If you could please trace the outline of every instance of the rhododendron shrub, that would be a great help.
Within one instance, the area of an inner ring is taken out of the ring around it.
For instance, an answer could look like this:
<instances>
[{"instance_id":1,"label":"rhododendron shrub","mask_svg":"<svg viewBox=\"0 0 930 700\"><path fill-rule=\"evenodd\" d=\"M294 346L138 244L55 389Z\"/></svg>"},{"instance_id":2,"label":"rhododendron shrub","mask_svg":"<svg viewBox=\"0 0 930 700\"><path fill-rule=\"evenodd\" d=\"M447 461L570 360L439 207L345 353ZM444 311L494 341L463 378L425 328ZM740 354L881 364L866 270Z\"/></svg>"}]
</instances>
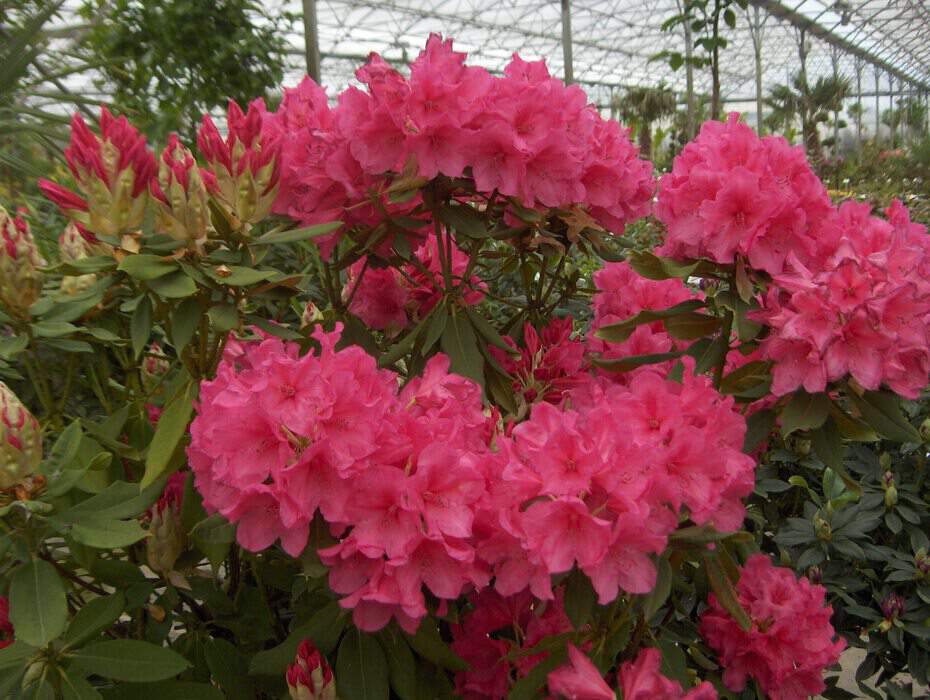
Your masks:
<instances>
[{"instance_id":1,"label":"rhododendron shrub","mask_svg":"<svg viewBox=\"0 0 930 700\"><path fill-rule=\"evenodd\" d=\"M928 427L913 427L928 371L926 233L898 202L877 216L864 203L835 206L799 150L776 137L759 138L735 116L707 124L658 184L621 125L603 117L582 92L516 55L500 76L470 64L448 39L433 35L405 74L374 55L356 72L359 83L332 97L309 79L285 89L279 106L230 104L225 121L206 116L195 145L172 136L156 150L125 120L104 109L96 127L76 116L66 157L73 182L41 183L62 226L34 239L30 221L59 221L54 214L4 216L0 293L0 453L10 457L0 489L0 644L0 687L12 697L119 697L151 690L161 697L324 698L517 698L668 699L841 697L831 670L845 644L869 646L874 668L919 670L927 654L930 567L921 492L886 454L895 441L916 465ZM663 245L648 252L623 241L624 228L652 212L664 229ZM872 533L880 522L915 549L904 558ZM41 260L36 241L57 239L60 250Z\"/></svg>"}]
</instances>

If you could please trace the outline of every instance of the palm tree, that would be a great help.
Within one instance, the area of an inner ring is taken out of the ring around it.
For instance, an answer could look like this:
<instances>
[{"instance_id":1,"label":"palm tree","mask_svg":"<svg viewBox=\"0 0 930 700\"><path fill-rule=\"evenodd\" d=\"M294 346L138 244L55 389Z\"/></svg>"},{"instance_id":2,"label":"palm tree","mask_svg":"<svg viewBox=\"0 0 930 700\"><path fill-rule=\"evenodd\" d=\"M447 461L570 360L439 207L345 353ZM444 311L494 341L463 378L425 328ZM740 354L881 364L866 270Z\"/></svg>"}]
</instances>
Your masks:
<instances>
[{"instance_id":1,"label":"palm tree","mask_svg":"<svg viewBox=\"0 0 930 700\"><path fill-rule=\"evenodd\" d=\"M656 87L641 86L628 88L624 96L618 100L615 106L623 121L636 126L638 143L642 154L646 157L652 158L652 125L655 121L675 113L677 102L675 93L669 88L663 84Z\"/></svg>"},{"instance_id":2,"label":"palm tree","mask_svg":"<svg viewBox=\"0 0 930 700\"><path fill-rule=\"evenodd\" d=\"M771 110L768 123L776 128L789 128L796 118L800 120L805 148L809 159L815 163L821 163L823 158L822 147L819 131L819 125L829 121L833 113L840 111L843 101L850 95L850 84L848 79L836 76L819 77L812 86L803 72L794 76L791 85L777 85L771 88L769 96L765 101Z\"/></svg>"}]
</instances>

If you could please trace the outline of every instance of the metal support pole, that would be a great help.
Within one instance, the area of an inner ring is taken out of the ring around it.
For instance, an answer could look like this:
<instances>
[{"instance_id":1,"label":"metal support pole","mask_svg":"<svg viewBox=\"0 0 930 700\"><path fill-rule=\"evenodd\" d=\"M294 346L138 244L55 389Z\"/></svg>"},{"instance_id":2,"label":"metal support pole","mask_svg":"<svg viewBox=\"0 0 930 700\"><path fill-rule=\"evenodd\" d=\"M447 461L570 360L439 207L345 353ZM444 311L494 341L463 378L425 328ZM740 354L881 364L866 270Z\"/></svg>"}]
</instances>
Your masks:
<instances>
[{"instance_id":1,"label":"metal support pole","mask_svg":"<svg viewBox=\"0 0 930 700\"><path fill-rule=\"evenodd\" d=\"M316 0L302 0L306 63L308 75L317 83L321 83L320 55L316 4Z\"/></svg>"},{"instance_id":2,"label":"metal support pole","mask_svg":"<svg viewBox=\"0 0 930 700\"><path fill-rule=\"evenodd\" d=\"M697 131L696 118L696 110L694 88L694 68L692 64L693 44L692 32L690 22L683 21L685 37L685 56L687 103L687 109L688 121L687 119L688 132L687 136L689 141L695 137Z\"/></svg>"},{"instance_id":3,"label":"metal support pole","mask_svg":"<svg viewBox=\"0 0 930 700\"><path fill-rule=\"evenodd\" d=\"M839 152L839 111L834 111L833 138L833 153L834 157L838 156ZM831 57L834 81L838 81L839 77L839 51L835 46L831 53L832 53Z\"/></svg>"},{"instance_id":4,"label":"metal support pole","mask_svg":"<svg viewBox=\"0 0 930 700\"><path fill-rule=\"evenodd\" d=\"M760 136L764 133L763 110L762 77L762 42L763 38L762 33L763 25L759 5L753 6L753 19L751 36L753 41L755 64L755 79L757 122L757 132Z\"/></svg>"},{"instance_id":5,"label":"metal support pole","mask_svg":"<svg viewBox=\"0 0 930 700\"><path fill-rule=\"evenodd\" d=\"M561 0L562 36L562 41L564 68L564 83L569 84L574 83L573 68L572 39L571 18L571 0Z\"/></svg>"},{"instance_id":6,"label":"metal support pole","mask_svg":"<svg viewBox=\"0 0 930 700\"><path fill-rule=\"evenodd\" d=\"M863 64L861 60L857 58L855 63L856 75L857 103L856 125L857 143L857 148L861 149L862 143L862 80Z\"/></svg>"},{"instance_id":7,"label":"metal support pole","mask_svg":"<svg viewBox=\"0 0 930 700\"><path fill-rule=\"evenodd\" d=\"M875 117L875 130L874 139L877 146L878 145L880 132L880 112L881 112L879 91L880 93L880 76L879 69L876 68L874 72L875 82L875 108L876 112Z\"/></svg>"},{"instance_id":8,"label":"metal support pole","mask_svg":"<svg viewBox=\"0 0 930 700\"><path fill-rule=\"evenodd\" d=\"M893 77L889 76L889 122L891 145L892 151L896 146L896 118L894 100L894 92L895 82Z\"/></svg>"}]
</instances>

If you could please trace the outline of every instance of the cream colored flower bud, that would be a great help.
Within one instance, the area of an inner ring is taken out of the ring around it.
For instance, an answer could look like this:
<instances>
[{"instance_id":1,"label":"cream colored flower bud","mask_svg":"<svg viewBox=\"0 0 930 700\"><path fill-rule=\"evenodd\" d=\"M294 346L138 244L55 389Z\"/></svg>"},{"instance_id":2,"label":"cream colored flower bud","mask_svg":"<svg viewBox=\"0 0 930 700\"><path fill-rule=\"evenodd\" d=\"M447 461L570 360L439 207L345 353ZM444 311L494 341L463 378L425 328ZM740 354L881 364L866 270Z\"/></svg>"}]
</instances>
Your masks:
<instances>
[{"instance_id":1,"label":"cream colored flower bud","mask_svg":"<svg viewBox=\"0 0 930 700\"><path fill-rule=\"evenodd\" d=\"M42 459L42 446L41 429L39 423L18 398L4 383L0 381L0 489L9 489L36 471Z\"/></svg>"},{"instance_id":2,"label":"cream colored flower bud","mask_svg":"<svg viewBox=\"0 0 930 700\"><path fill-rule=\"evenodd\" d=\"M12 217L0 206L0 302L15 315L21 318L28 318L29 309L41 294L43 278L38 268L46 265L36 246L27 222L19 216Z\"/></svg>"}]
</instances>

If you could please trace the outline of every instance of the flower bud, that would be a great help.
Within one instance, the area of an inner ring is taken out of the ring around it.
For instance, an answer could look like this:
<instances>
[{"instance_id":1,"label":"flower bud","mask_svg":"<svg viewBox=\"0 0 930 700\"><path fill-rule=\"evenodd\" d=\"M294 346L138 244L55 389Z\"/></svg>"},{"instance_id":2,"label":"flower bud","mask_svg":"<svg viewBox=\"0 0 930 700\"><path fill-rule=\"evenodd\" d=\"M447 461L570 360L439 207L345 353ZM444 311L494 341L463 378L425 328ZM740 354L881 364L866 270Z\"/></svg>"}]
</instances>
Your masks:
<instances>
[{"instance_id":1,"label":"flower bud","mask_svg":"<svg viewBox=\"0 0 930 700\"><path fill-rule=\"evenodd\" d=\"M199 169L191 152L180 143L176 134L171 134L167 145L162 155L157 178L150 183L151 194L159 206L159 223L162 230L176 240L188 242L189 246L199 249L207 238L211 225L208 189L215 190L216 186L212 173Z\"/></svg>"},{"instance_id":2,"label":"flower bud","mask_svg":"<svg viewBox=\"0 0 930 700\"><path fill-rule=\"evenodd\" d=\"M198 136L198 148L208 163L216 184L214 194L227 213L241 224L255 224L267 216L277 195L280 173L280 139L262 127L266 109L263 101L259 99L250 103L245 114L235 102L230 100L227 118L228 137L224 140L210 117L205 114Z\"/></svg>"},{"instance_id":3,"label":"flower bud","mask_svg":"<svg viewBox=\"0 0 930 700\"><path fill-rule=\"evenodd\" d=\"M930 443L930 418L926 418L921 424L919 429L919 433L921 437L925 443Z\"/></svg>"},{"instance_id":4,"label":"flower bud","mask_svg":"<svg viewBox=\"0 0 930 700\"><path fill-rule=\"evenodd\" d=\"M814 530L818 538L825 541L830 541L832 538L832 529L830 523L825 519L818 512L813 519Z\"/></svg>"},{"instance_id":5,"label":"flower bud","mask_svg":"<svg viewBox=\"0 0 930 700\"><path fill-rule=\"evenodd\" d=\"M0 381L0 489L9 489L36 471L42 459L42 448L41 429L37 420L25 407L18 398L4 383Z\"/></svg>"},{"instance_id":6,"label":"flower bud","mask_svg":"<svg viewBox=\"0 0 930 700\"><path fill-rule=\"evenodd\" d=\"M301 319L301 328L305 328L315 324L316 323L323 320L324 316L317 306L312 302L308 302L303 312Z\"/></svg>"},{"instance_id":7,"label":"flower bud","mask_svg":"<svg viewBox=\"0 0 930 700\"><path fill-rule=\"evenodd\" d=\"M927 550L921 547L915 555L914 560L915 566L917 570L917 578L924 580L930 578L930 556L928 556Z\"/></svg>"},{"instance_id":8,"label":"flower bud","mask_svg":"<svg viewBox=\"0 0 930 700\"><path fill-rule=\"evenodd\" d=\"M896 593L891 593L881 602L880 607L885 621L892 623L900 617L905 612L906 602L902 596Z\"/></svg>"},{"instance_id":9,"label":"flower bud","mask_svg":"<svg viewBox=\"0 0 930 700\"><path fill-rule=\"evenodd\" d=\"M305 639L300 644L295 661L288 669L286 677L292 700L338 700L332 671L324 656L313 645L310 641Z\"/></svg>"},{"instance_id":10,"label":"flower bud","mask_svg":"<svg viewBox=\"0 0 930 700\"><path fill-rule=\"evenodd\" d=\"M58 239L60 256L64 261L74 261L93 256L103 256L112 255L113 251L112 247L102 242L92 233L81 224L75 221L70 221Z\"/></svg>"},{"instance_id":11,"label":"flower bud","mask_svg":"<svg viewBox=\"0 0 930 700\"><path fill-rule=\"evenodd\" d=\"M146 542L146 554L149 567L155 572L165 574L173 570L175 563L186 546L186 538L181 520L181 509L187 472L175 472L169 479L162 494L154 506L150 509L149 536Z\"/></svg>"},{"instance_id":12,"label":"flower bud","mask_svg":"<svg viewBox=\"0 0 930 700\"><path fill-rule=\"evenodd\" d=\"M6 210L0 207L0 302L15 315L22 318L28 318L29 309L41 294L43 278L38 269L45 264L38 251L27 222L21 216L10 217Z\"/></svg>"},{"instance_id":13,"label":"flower bud","mask_svg":"<svg viewBox=\"0 0 930 700\"><path fill-rule=\"evenodd\" d=\"M884 496L884 503L887 508L892 508L898 503L898 493L896 487L893 473L890 471L885 471L882 477L882 485L885 491Z\"/></svg>"},{"instance_id":14,"label":"flower bud","mask_svg":"<svg viewBox=\"0 0 930 700\"><path fill-rule=\"evenodd\" d=\"M0 649L10 646L14 640L14 629L9 617L9 599L0 595Z\"/></svg>"},{"instance_id":15,"label":"flower bud","mask_svg":"<svg viewBox=\"0 0 930 700\"><path fill-rule=\"evenodd\" d=\"M72 118L70 147L65 150L66 162L86 199L50 181L40 181L40 187L49 199L58 204L65 214L88 227L94 234L117 235L141 225L147 200L147 189L156 169L154 156L147 148L145 138L123 117L115 118L105 107L101 107L100 137L93 133L78 113Z\"/></svg>"}]
</instances>

